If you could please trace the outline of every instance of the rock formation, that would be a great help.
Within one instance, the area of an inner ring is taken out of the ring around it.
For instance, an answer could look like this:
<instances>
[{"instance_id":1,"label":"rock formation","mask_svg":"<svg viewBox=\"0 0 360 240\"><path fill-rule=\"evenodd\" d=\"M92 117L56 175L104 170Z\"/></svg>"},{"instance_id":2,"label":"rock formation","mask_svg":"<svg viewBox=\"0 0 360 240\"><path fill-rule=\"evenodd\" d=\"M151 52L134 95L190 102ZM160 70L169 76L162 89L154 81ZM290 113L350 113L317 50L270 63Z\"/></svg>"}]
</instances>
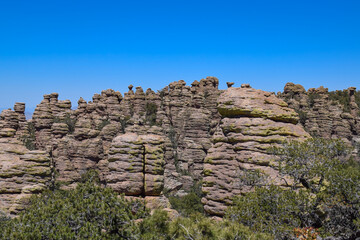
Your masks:
<instances>
[{"instance_id":1,"label":"rock formation","mask_svg":"<svg viewBox=\"0 0 360 240\"><path fill-rule=\"evenodd\" d=\"M356 88L352 87L342 91L329 92L327 88L321 87L316 89L312 88L307 91L300 85L289 83L288 82L284 88L284 92L278 95L288 103L290 107L296 110L299 114L300 118L300 122L311 135L327 138L340 138L345 141L354 145L360 144L360 122L359 107L356 102L356 101L360 102L360 94L356 92Z\"/></svg>"},{"instance_id":2,"label":"rock formation","mask_svg":"<svg viewBox=\"0 0 360 240\"><path fill-rule=\"evenodd\" d=\"M205 211L212 215L223 215L227 205L231 204L231 198L245 191L240 184L240 175L243 170L251 170L258 169L269 175L274 182L278 184L283 184L278 177L275 164L272 158L267 151L271 146L281 143L289 139L303 140L309 136L300 125L297 125L298 119L296 112L292 109L288 108L286 103L278 98L273 94L252 88L248 85L244 85L240 88L231 88L221 94L218 100L218 110L221 115L221 120L212 139L212 146L209 150L204 162L204 166L203 191L205 196L202 200Z\"/></svg>"},{"instance_id":3,"label":"rock formation","mask_svg":"<svg viewBox=\"0 0 360 240\"><path fill-rule=\"evenodd\" d=\"M356 91L353 87L348 90L348 107L345 112L336 99L334 104L329 104L327 90L322 88L306 91L303 87L289 83L278 97L271 93L251 88L249 84L242 84L240 89L233 87L234 83L229 81L227 90L218 90L218 78L208 77L199 81L195 81L189 86L182 80L170 84L158 92L149 89L145 91L140 87L129 86L129 90L125 94L109 89L93 96L92 101L87 102L80 97L77 109L71 110L72 103L68 100L60 101L56 92L45 96L43 100L36 108L31 120L26 121L24 113L25 103L16 103L13 110L4 110L0 116L0 210L14 214L23 208L25 200L32 194L40 192L55 180L62 184L62 188L71 188L76 185L83 173L90 169L99 170L102 184L128 196L145 198L152 205L169 206L165 196L186 194L202 179L205 196L202 201L208 214L221 216L234 195L247 190L238 185L238 177L245 169L259 169L269 174L272 181L282 185L276 170L276 164L267 153L267 149L288 139L302 139L309 137L302 125L312 134L316 133L324 137L342 137L350 143L356 141L360 132Z\"/></svg>"},{"instance_id":4,"label":"rock formation","mask_svg":"<svg viewBox=\"0 0 360 240\"><path fill-rule=\"evenodd\" d=\"M45 151L37 150L29 151L18 138L21 138L26 124L24 113L24 104L20 103L16 103L14 107L15 111L8 110L4 110L0 116L0 203L0 211L8 213L12 215L23 209L27 202L27 201L32 194L41 192L51 184L51 174L52 176L51 161L49 154Z\"/></svg>"}]
</instances>

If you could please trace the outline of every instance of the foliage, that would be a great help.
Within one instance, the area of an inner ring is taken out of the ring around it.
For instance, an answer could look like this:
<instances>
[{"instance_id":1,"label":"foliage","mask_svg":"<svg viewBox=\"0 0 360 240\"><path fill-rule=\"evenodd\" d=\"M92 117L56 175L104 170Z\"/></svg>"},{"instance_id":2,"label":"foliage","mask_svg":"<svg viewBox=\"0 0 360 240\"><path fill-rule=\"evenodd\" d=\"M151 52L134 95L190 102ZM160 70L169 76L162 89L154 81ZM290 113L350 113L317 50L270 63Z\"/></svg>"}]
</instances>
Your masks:
<instances>
[{"instance_id":1,"label":"foliage","mask_svg":"<svg viewBox=\"0 0 360 240\"><path fill-rule=\"evenodd\" d=\"M8 217L7 217L5 213L0 210L0 229L3 229L6 225L11 219ZM1 232L0 235L1 237Z\"/></svg>"},{"instance_id":2,"label":"foliage","mask_svg":"<svg viewBox=\"0 0 360 240\"><path fill-rule=\"evenodd\" d=\"M310 108L313 108L315 103L315 100L320 98L320 95L317 93L308 93L308 104Z\"/></svg>"},{"instance_id":3,"label":"foliage","mask_svg":"<svg viewBox=\"0 0 360 240\"><path fill-rule=\"evenodd\" d=\"M342 107L343 105L343 111L346 112L350 112L350 99L349 94L347 90L336 90L338 91L333 91L328 93L329 97L329 101L330 100L334 103L338 102Z\"/></svg>"},{"instance_id":4,"label":"foliage","mask_svg":"<svg viewBox=\"0 0 360 240\"><path fill-rule=\"evenodd\" d=\"M141 239L156 240L162 240L169 239L169 233L170 223L168 213L166 212L167 211L156 209L152 215L146 218L142 221L140 225Z\"/></svg>"},{"instance_id":5,"label":"foliage","mask_svg":"<svg viewBox=\"0 0 360 240\"><path fill-rule=\"evenodd\" d=\"M326 211L328 219L323 221L324 229L325 231L330 232L335 235L348 237L357 234L358 238L360 235L360 176L360 162L350 161L332 168L327 177L326 191L324 191L320 197L325 200L322 206L325 213Z\"/></svg>"},{"instance_id":6,"label":"foliage","mask_svg":"<svg viewBox=\"0 0 360 240\"><path fill-rule=\"evenodd\" d=\"M203 194L201 190L201 182L199 182L194 184L191 190L187 195L180 197L170 196L169 199L171 206L176 210L183 216L187 217L195 213L202 213L203 215L204 211L203 206L201 202L201 198L203 197Z\"/></svg>"},{"instance_id":7,"label":"foliage","mask_svg":"<svg viewBox=\"0 0 360 240\"><path fill-rule=\"evenodd\" d=\"M352 239L360 235L360 164L349 159L351 149L340 140L310 139L303 142L290 142L285 144L280 148L273 148L272 152L278 156L280 173L287 184L287 188L272 185L256 187L254 191L234 199L234 206L227 211L227 218L249 226L251 230L274 234L276 239L288 239L297 234L306 234L311 239L319 233L323 236L329 236L342 237L346 239Z\"/></svg>"},{"instance_id":8,"label":"foliage","mask_svg":"<svg viewBox=\"0 0 360 240\"><path fill-rule=\"evenodd\" d=\"M75 189L66 191L64 190L46 191L39 196L32 197L31 204L27 210L17 218L8 221L0 233L0 239L124 239L135 239L139 234L139 230L134 220L147 216L143 205L139 202L131 202L127 200L122 196L120 197L109 188L103 188L96 184L97 178L93 174L89 174L88 180L83 183L79 183Z\"/></svg>"},{"instance_id":9,"label":"foliage","mask_svg":"<svg viewBox=\"0 0 360 240\"><path fill-rule=\"evenodd\" d=\"M299 110L297 112L299 116L299 122L304 126L306 122L307 118L307 113L303 111Z\"/></svg>"},{"instance_id":10,"label":"foliage","mask_svg":"<svg viewBox=\"0 0 360 240\"><path fill-rule=\"evenodd\" d=\"M130 116L127 116L119 119L121 126L121 131L124 135L126 127L129 120L130 120Z\"/></svg>"},{"instance_id":11,"label":"foliage","mask_svg":"<svg viewBox=\"0 0 360 240\"><path fill-rule=\"evenodd\" d=\"M156 124L157 114L157 105L154 103L146 103L145 109L146 111L145 115L145 119L146 123L147 123L151 126L155 125Z\"/></svg>"},{"instance_id":12,"label":"foliage","mask_svg":"<svg viewBox=\"0 0 360 240\"><path fill-rule=\"evenodd\" d=\"M36 130L33 122L28 122L27 128L28 134L25 135L20 138L23 143L28 150L35 150L36 148L36 143L35 145L36 139L36 134L35 136Z\"/></svg>"},{"instance_id":13,"label":"foliage","mask_svg":"<svg viewBox=\"0 0 360 240\"><path fill-rule=\"evenodd\" d=\"M69 114L67 114L63 117L55 117L54 119L54 123L65 123L68 127L68 133L72 134L75 130L75 128L76 118L71 117L71 115Z\"/></svg>"},{"instance_id":14,"label":"foliage","mask_svg":"<svg viewBox=\"0 0 360 240\"><path fill-rule=\"evenodd\" d=\"M256 169L254 170L242 169L241 173L239 176L239 184L241 187L246 186L252 188L257 187L264 186L267 184L268 180L268 175L261 171L262 170Z\"/></svg>"},{"instance_id":15,"label":"foliage","mask_svg":"<svg viewBox=\"0 0 360 240\"><path fill-rule=\"evenodd\" d=\"M254 233L248 228L236 222L225 220L218 222L201 214L193 214L188 217L179 217L171 221L168 216L167 212L157 209L151 217L145 219L140 225L141 233L141 239L154 240L168 240L172 239L185 240L233 240L248 239L252 240L259 239L273 239L270 235L258 233Z\"/></svg>"},{"instance_id":16,"label":"foliage","mask_svg":"<svg viewBox=\"0 0 360 240\"><path fill-rule=\"evenodd\" d=\"M179 136L173 126L170 126L169 130L167 135L171 143L172 149L173 147L174 159L174 163L176 171L177 172L181 174L183 173L179 165L178 153L177 152L178 142Z\"/></svg>"},{"instance_id":17,"label":"foliage","mask_svg":"<svg viewBox=\"0 0 360 240\"><path fill-rule=\"evenodd\" d=\"M338 103L343 107L343 111L346 112L350 112L350 99L349 95L348 90L337 90L328 93L329 97L329 100L331 100L333 104L337 104ZM360 108L360 91L355 91L354 95L355 97L355 102ZM360 116L360 112L359 110L359 114Z\"/></svg>"},{"instance_id":18,"label":"foliage","mask_svg":"<svg viewBox=\"0 0 360 240\"><path fill-rule=\"evenodd\" d=\"M355 94L355 101L358 107L360 108L360 91L356 91ZM360 116L360 111L358 113Z\"/></svg>"},{"instance_id":19,"label":"foliage","mask_svg":"<svg viewBox=\"0 0 360 240\"><path fill-rule=\"evenodd\" d=\"M278 239L288 238L292 235L294 227L301 227L303 223L308 223L306 214L313 204L307 191L300 190L298 193L289 189L283 189L280 187L271 185L268 187L256 187L254 192L252 192L234 199L234 205L227 210L227 218L245 225L255 232L264 232L273 234Z\"/></svg>"},{"instance_id":20,"label":"foliage","mask_svg":"<svg viewBox=\"0 0 360 240\"><path fill-rule=\"evenodd\" d=\"M340 140L330 140L319 138L312 139L309 139L304 142L293 141L285 144L280 148L273 148L272 152L278 156L280 173L284 175L290 175L294 180L292 186L294 189L299 182L306 188L310 188L312 192L319 192L325 183L324 181L328 175L329 171L335 167L341 165L345 160L347 156L351 153L351 149L346 146L345 143Z\"/></svg>"},{"instance_id":21,"label":"foliage","mask_svg":"<svg viewBox=\"0 0 360 240\"><path fill-rule=\"evenodd\" d=\"M178 137L176 132L174 128L171 126L168 132L168 138L170 139L173 149L176 149L178 145Z\"/></svg>"},{"instance_id":22,"label":"foliage","mask_svg":"<svg viewBox=\"0 0 360 240\"><path fill-rule=\"evenodd\" d=\"M123 196L119 197L112 189L100 187L97 173L93 170L86 173L75 189L47 191L38 196L32 197L30 207L17 218L10 219L0 214L0 239L144 239L155 240L185 239L208 240L259 239L315 239L319 236L325 237L332 236L344 239L355 239L360 236L360 163L349 159L351 149L339 140L309 139L303 142L287 142L280 148L274 148L270 151L278 157L278 169L283 179L287 179L287 186L277 186L268 183L267 176L259 170L244 170L239 179L241 185L253 186L254 191L235 197L232 206L228 208L225 218L220 222L203 214L201 183L195 184L189 194L181 198L169 197L172 206L182 215L170 220L168 213L162 210L157 210L150 216L142 203L126 200Z\"/></svg>"},{"instance_id":23,"label":"foliage","mask_svg":"<svg viewBox=\"0 0 360 240\"><path fill-rule=\"evenodd\" d=\"M107 119L103 120L97 127L97 128L100 132L105 126L110 124L111 122Z\"/></svg>"}]
</instances>

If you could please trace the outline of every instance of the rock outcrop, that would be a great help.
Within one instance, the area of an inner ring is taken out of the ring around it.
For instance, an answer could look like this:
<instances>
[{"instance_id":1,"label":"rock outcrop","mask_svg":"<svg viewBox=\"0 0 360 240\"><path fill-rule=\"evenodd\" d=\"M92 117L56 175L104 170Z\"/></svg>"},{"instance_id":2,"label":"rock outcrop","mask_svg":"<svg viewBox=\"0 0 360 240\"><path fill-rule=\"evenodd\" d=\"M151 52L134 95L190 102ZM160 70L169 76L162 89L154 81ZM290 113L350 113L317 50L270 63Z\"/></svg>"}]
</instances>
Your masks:
<instances>
[{"instance_id":1,"label":"rock outcrop","mask_svg":"<svg viewBox=\"0 0 360 240\"><path fill-rule=\"evenodd\" d=\"M16 134L16 130L19 126L15 123L20 119L16 118L11 119L15 121L13 125L9 125L7 116L9 116L11 112L10 110L5 110L5 117L0 122L5 128L0 129L0 210L8 214L12 215L16 214L23 209L31 195L42 192L45 189L51 184L52 171L51 166L51 160L48 153L46 151L36 150L31 151L26 148L22 142L17 139ZM13 112L11 116L17 116ZM15 111L19 110L15 106Z\"/></svg>"},{"instance_id":2,"label":"rock outcrop","mask_svg":"<svg viewBox=\"0 0 360 240\"><path fill-rule=\"evenodd\" d=\"M164 141L164 136L153 134L139 135L135 133L126 133L118 136L112 142L108 157L108 174L105 175L105 180L108 186L119 192L124 193L127 195L144 196L159 196L163 190L164 182L164 170L165 160L164 156L165 148Z\"/></svg>"},{"instance_id":3,"label":"rock outcrop","mask_svg":"<svg viewBox=\"0 0 360 240\"><path fill-rule=\"evenodd\" d=\"M254 89L244 85L242 88L230 88L221 94L218 100L218 110L221 115L221 120L212 139L212 146L209 150L204 163L203 191L206 195L202 200L205 211L212 215L223 215L227 206L231 203L232 198L247 190L240 185L240 178L242 171L258 169L269 175L272 181L277 184L283 184L278 176L276 169L276 164L267 150L271 147L290 139L295 139L300 140L310 137L298 123L298 114L292 109L288 108L286 103L271 93Z\"/></svg>"},{"instance_id":4,"label":"rock outcrop","mask_svg":"<svg viewBox=\"0 0 360 240\"><path fill-rule=\"evenodd\" d=\"M299 114L300 118L300 122L309 133L313 136L328 138L339 138L351 144L360 144L360 122L359 107L356 102L360 102L360 94L356 92L356 88L352 87L342 91L329 92L327 88L321 87L316 89L312 88L307 91L300 85L298 85L288 82L284 88L284 92L278 95L288 103L290 107L296 110Z\"/></svg>"},{"instance_id":5,"label":"rock outcrop","mask_svg":"<svg viewBox=\"0 0 360 240\"><path fill-rule=\"evenodd\" d=\"M43 101L37 106L31 120L26 121L24 113L25 103L16 103L13 110L4 110L0 116L0 210L15 214L24 206L23 202L32 194L40 192L48 185L53 184L54 178L61 183L63 188L72 188L77 184L83 173L90 169L99 170L102 184L128 196L144 198L152 206L170 207L165 196L186 194L202 180L205 196L202 200L208 213L214 215L222 215L233 196L247 190L238 184L238 176L247 169L259 169L269 174L271 181L282 184L276 170L276 164L266 151L270 146L279 144L288 139L303 139L310 136L304 130L303 126L312 134L317 134L324 137L341 137L349 142L356 142L359 137L360 130L359 123L358 93L353 87L347 90L348 101L345 110L336 98L332 104L329 98L335 98L323 88L306 91L302 86L289 83L278 97L271 93L251 88L249 84L242 84L240 89L233 87L234 82L227 82L228 90L218 90L219 80L214 77L206 77L187 86L183 80L173 82L158 92L130 85L124 94L110 89L94 95L91 102L79 99L77 109L73 110L70 100L58 100L58 93L44 95Z\"/></svg>"}]
</instances>

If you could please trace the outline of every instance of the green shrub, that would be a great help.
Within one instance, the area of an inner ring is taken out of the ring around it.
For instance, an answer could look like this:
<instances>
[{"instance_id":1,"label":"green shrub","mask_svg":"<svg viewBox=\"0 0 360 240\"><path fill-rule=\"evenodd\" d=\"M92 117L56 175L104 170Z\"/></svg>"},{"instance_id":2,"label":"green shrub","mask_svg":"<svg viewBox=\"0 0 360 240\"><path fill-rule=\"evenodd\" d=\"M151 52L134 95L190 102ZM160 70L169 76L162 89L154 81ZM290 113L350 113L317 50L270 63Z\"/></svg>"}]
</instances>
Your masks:
<instances>
[{"instance_id":1,"label":"green shrub","mask_svg":"<svg viewBox=\"0 0 360 240\"><path fill-rule=\"evenodd\" d=\"M146 103L145 110L146 110L145 117L145 122L152 126L156 124L157 114L157 105L154 103Z\"/></svg>"},{"instance_id":2,"label":"green shrub","mask_svg":"<svg viewBox=\"0 0 360 240\"><path fill-rule=\"evenodd\" d=\"M201 190L201 182L196 182L193 186L190 192L186 195L182 197L180 197L170 196L169 199L171 206L176 210L183 216L190 216L190 215L195 213L199 213L203 214L204 212L203 204L201 203L201 199L203 196L203 194Z\"/></svg>"},{"instance_id":3,"label":"green shrub","mask_svg":"<svg viewBox=\"0 0 360 240\"><path fill-rule=\"evenodd\" d=\"M169 232L170 222L169 217L167 212L162 210L156 209L152 215L146 218L142 221L140 225L141 239L154 240L161 240L170 239L169 236Z\"/></svg>"},{"instance_id":4,"label":"green shrub","mask_svg":"<svg viewBox=\"0 0 360 240\"><path fill-rule=\"evenodd\" d=\"M55 117L54 119L54 123L63 123L67 124L68 128L68 133L72 134L75 130L75 128L76 118L71 117L71 115L69 114L64 115L66 116L59 118L61 117Z\"/></svg>"},{"instance_id":5,"label":"green shrub","mask_svg":"<svg viewBox=\"0 0 360 240\"><path fill-rule=\"evenodd\" d=\"M303 111L299 110L297 112L299 116L299 121L304 127L307 119L307 113Z\"/></svg>"},{"instance_id":6,"label":"green shrub","mask_svg":"<svg viewBox=\"0 0 360 240\"><path fill-rule=\"evenodd\" d=\"M226 220L217 221L198 213L192 214L188 217L178 217L172 220L170 220L167 212L160 210L155 210L152 216L146 218L140 223L141 235L140 239L153 240L170 240L174 239L181 240L188 240L192 239L201 240L236 240L247 239L252 240L259 239L263 240L272 239L274 238L269 234L255 233L243 225L237 222Z\"/></svg>"},{"instance_id":7,"label":"green shrub","mask_svg":"<svg viewBox=\"0 0 360 240\"><path fill-rule=\"evenodd\" d=\"M254 192L251 192L245 195L234 198L233 204L234 205L227 210L227 218L247 226L252 230L256 232L270 233L275 235L277 239L291 238L294 227L299 227L304 225L310 225L312 222L308 218L307 213L313 205L309 192L302 190L298 192L293 191L290 189L283 189L280 187L271 185L268 187L257 187Z\"/></svg>"},{"instance_id":8,"label":"green shrub","mask_svg":"<svg viewBox=\"0 0 360 240\"><path fill-rule=\"evenodd\" d=\"M27 129L28 134L25 135L20 137L20 139L28 150L35 150L36 148L36 130L33 122L28 122Z\"/></svg>"},{"instance_id":9,"label":"green shrub","mask_svg":"<svg viewBox=\"0 0 360 240\"><path fill-rule=\"evenodd\" d=\"M3 229L8 223L11 219L3 212L0 210L0 229ZM1 237L1 232L0 235Z\"/></svg>"},{"instance_id":10,"label":"green shrub","mask_svg":"<svg viewBox=\"0 0 360 240\"><path fill-rule=\"evenodd\" d=\"M308 93L308 101L307 101L310 108L313 108L315 103L315 100L320 98L320 95L317 93Z\"/></svg>"},{"instance_id":11,"label":"green shrub","mask_svg":"<svg viewBox=\"0 0 360 240\"><path fill-rule=\"evenodd\" d=\"M333 169L341 165L350 154L351 150L345 143L338 139L331 140L319 138L312 138L314 139L309 139L303 142L294 141L286 143L280 148L272 148L272 153L278 156L280 173L284 175L289 175L295 180L292 185L293 189L299 183L313 192L319 192L324 185L329 172Z\"/></svg>"},{"instance_id":12,"label":"green shrub","mask_svg":"<svg viewBox=\"0 0 360 240\"><path fill-rule=\"evenodd\" d=\"M173 238L168 239L174 239L185 240L189 239L204 240L237 240L246 239L253 240L257 239L261 240L274 239L270 234L256 233L250 229L237 222L227 220L217 221L207 217L201 214L194 214L186 218L180 217L171 222L169 231L169 235Z\"/></svg>"},{"instance_id":13,"label":"green shrub","mask_svg":"<svg viewBox=\"0 0 360 240\"><path fill-rule=\"evenodd\" d=\"M186 195L182 197L178 197L170 196L169 199L170 202L172 207L173 208L179 212L182 216L188 216L194 213L199 212L197 213L202 213L204 212L202 203L201 202L201 197L199 197L196 193L192 192L191 192Z\"/></svg>"},{"instance_id":14,"label":"green shrub","mask_svg":"<svg viewBox=\"0 0 360 240\"><path fill-rule=\"evenodd\" d=\"M280 148L273 148L272 152L278 157L279 164L278 169L282 176L293 179L287 182L287 188L272 185L255 188L255 191L235 198L232 205L227 212L227 218L245 225L255 232L271 233L278 239L291 239L294 235L294 229L298 232L305 232L310 229L315 237L319 232L323 237L328 236L340 237L344 239L354 239L360 235L360 164L350 159L351 148L339 140L309 139L303 142L290 142L285 144Z\"/></svg>"},{"instance_id":15,"label":"green shrub","mask_svg":"<svg viewBox=\"0 0 360 240\"><path fill-rule=\"evenodd\" d=\"M333 91L328 93L329 97L329 101L330 100L333 102L338 103L343 107L343 111L346 112L350 112L350 98L349 94L347 90L336 90L338 91Z\"/></svg>"},{"instance_id":16,"label":"green shrub","mask_svg":"<svg viewBox=\"0 0 360 240\"><path fill-rule=\"evenodd\" d=\"M243 187L244 186L246 186L252 188L256 187L265 186L269 181L268 177L270 177L262 171L258 169L253 170L243 169L242 169L241 173L239 176L239 185Z\"/></svg>"},{"instance_id":17,"label":"green shrub","mask_svg":"<svg viewBox=\"0 0 360 240\"><path fill-rule=\"evenodd\" d=\"M127 124L131 117L129 116L124 117L122 119L122 116L119 120L121 127L121 131L124 135L126 128Z\"/></svg>"},{"instance_id":18,"label":"green shrub","mask_svg":"<svg viewBox=\"0 0 360 240\"><path fill-rule=\"evenodd\" d=\"M108 188L103 188L96 184L98 180L95 174L89 173L87 181L78 184L76 188L72 190L63 190L47 191L38 196L31 197L31 204L19 217L7 222L0 233L0 239L125 239L135 239L139 236L140 232L135 220L146 216L147 214L143 205L139 202L126 200L123 196L119 197L114 191Z\"/></svg>"},{"instance_id":19,"label":"green shrub","mask_svg":"<svg viewBox=\"0 0 360 240\"><path fill-rule=\"evenodd\" d=\"M312 227L320 228L321 234L329 234L341 237L350 238L357 234L360 234L360 228L356 224L360 219L360 177L358 173L360 172L360 166L358 162L353 162L350 158L351 149L343 142L339 140L329 140L317 138L307 140L304 142L292 142L284 145L283 149L277 149L275 152L280 155L280 172L286 175L290 175L294 180L291 188L295 188L296 184L301 184L303 188L307 189L310 193L314 202L313 210L308 212L313 222Z\"/></svg>"},{"instance_id":20,"label":"green shrub","mask_svg":"<svg viewBox=\"0 0 360 240\"><path fill-rule=\"evenodd\" d=\"M356 91L355 96L355 101L358 107L360 108L360 91ZM360 110L358 113L360 117Z\"/></svg>"},{"instance_id":21,"label":"green shrub","mask_svg":"<svg viewBox=\"0 0 360 240\"><path fill-rule=\"evenodd\" d=\"M110 124L111 122L107 119L103 120L97 127L97 128L100 132L105 126Z\"/></svg>"}]
</instances>

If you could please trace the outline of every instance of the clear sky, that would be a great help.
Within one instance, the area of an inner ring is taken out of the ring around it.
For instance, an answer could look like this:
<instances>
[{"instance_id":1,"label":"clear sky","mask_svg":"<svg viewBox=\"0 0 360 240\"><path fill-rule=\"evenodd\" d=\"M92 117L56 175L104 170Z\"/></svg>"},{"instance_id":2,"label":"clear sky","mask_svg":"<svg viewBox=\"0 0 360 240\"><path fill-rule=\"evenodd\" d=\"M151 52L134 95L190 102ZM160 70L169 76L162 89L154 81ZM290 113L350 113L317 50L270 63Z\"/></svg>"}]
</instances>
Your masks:
<instances>
[{"instance_id":1,"label":"clear sky","mask_svg":"<svg viewBox=\"0 0 360 240\"><path fill-rule=\"evenodd\" d=\"M207 76L217 76L220 81L220 88L225 88L227 81L234 81L236 87L243 83L250 83L253 87L276 92L282 90L286 82L300 83L306 88L324 86L331 90L342 89L352 86L360 88L360 0L267 0L201 1L191 0L142 1L136 0L118 1L100 0L96 1L58 0L0 0L0 108L12 107L15 101L27 102L27 107L32 108L42 100L42 95L58 91L60 99L70 99L76 107L79 96L89 101L94 93L99 93L104 89L110 88L124 92L129 84L159 90L171 82L182 79L189 83Z\"/></svg>"}]
</instances>

